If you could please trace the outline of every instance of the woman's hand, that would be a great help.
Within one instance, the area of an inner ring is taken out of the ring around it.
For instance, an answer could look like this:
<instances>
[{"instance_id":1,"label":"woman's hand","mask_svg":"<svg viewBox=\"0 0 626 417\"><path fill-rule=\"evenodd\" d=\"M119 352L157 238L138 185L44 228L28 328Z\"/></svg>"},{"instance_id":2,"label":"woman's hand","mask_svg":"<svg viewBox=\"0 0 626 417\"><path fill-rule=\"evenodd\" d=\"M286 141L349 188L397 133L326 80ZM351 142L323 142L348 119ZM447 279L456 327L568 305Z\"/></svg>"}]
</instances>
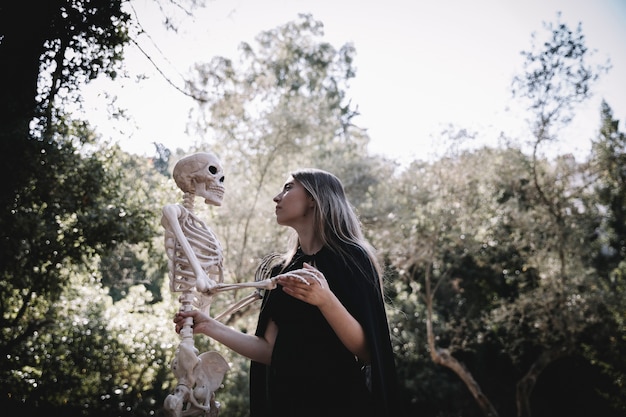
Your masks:
<instances>
[{"instance_id":1,"label":"woman's hand","mask_svg":"<svg viewBox=\"0 0 626 417\"><path fill-rule=\"evenodd\" d=\"M215 320L206 314L198 310L193 310L189 311L180 311L175 315L174 320L176 332L179 333L183 327L187 318L192 318L192 328L194 334L210 334L210 329L212 324Z\"/></svg>"},{"instance_id":2,"label":"woman's hand","mask_svg":"<svg viewBox=\"0 0 626 417\"><path fill-rule=\"evenodd\" d=\"M189 311L180 311L175 315L174 320L176 327L176 332L180 333L187 321L191 325L194 334L203 334L223 344L232 350L254 361L269 365L271 361L272 352L278 329L275 323L270 320L266 330L264 336L260 337L253 334L246 334L227 326L204 313L198 310L193 310Z\"/></svg>"},{"instance_id":3,"label":"woman's hand","mask_svg":"<svg viewBox=\"0 0 626 417\"><path fill-rule=\"evenodd\" d=\"M315 268L307 263L304 263L302 269L295 270L278 276L278 282L286 293L300 300L315 306L321 309L325 305L335 296L330 289L327 281L323 274Z\"/></svg>"}]
</instances>

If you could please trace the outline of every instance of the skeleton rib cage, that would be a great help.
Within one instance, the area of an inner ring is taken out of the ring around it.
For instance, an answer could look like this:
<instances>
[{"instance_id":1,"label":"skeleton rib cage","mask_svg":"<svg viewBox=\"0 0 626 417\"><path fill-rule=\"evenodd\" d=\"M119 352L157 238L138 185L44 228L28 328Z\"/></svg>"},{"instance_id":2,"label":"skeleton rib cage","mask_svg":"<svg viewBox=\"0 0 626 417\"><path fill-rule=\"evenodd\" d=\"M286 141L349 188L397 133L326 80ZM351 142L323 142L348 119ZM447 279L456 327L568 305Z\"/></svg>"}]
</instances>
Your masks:
<instances>
[{"instance_id":1,"label":"skeleton rib cage","mask_svg":"<svg viewBox=\"0 0 626 417\"><path fill-rule=\"evenodd\" d=\"M183 209L179 224L185 237L193 252L195 259L208 279L208 287L212 287L217 283L223 283L223 257L220 243L212 231L195 214ZM165 246L168 259L168 265L170 281L170 290L176 292L195 291L198 279L204 279L204 277L197 277L192 262L187 256L183 247L185 243L180 241L172 231L166 229L165 238Z\"/></svg>"}]
</instances>

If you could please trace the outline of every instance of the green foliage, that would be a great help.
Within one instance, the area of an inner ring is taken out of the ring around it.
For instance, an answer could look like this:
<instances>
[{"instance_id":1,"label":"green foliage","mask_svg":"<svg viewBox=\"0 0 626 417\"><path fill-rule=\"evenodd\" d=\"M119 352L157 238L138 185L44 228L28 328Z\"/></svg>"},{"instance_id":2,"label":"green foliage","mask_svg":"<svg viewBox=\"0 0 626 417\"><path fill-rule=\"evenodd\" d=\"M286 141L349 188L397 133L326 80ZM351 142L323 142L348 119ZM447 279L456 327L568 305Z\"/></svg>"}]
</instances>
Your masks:
<instances>
[{"instance_id":1,"label":"green foliage","mask_svg":"<svg viewBox=\"0 0 626 417\"><path fill-rule=\"evenodd\" d=\"M602 104L602 123L599 137L593 144L593 166L597 180L596 190L598 197L597 203L607 208L607 213L601 226L602 233L597 236L602 247L595 262L595 266L605 274L610 273L626 255L626 173L623 168L626 164L626 135L619 131L619 121L614 119L612 112L607 103Z\"/></svg>"},{"instance_id":2,"label":"green foliage","mask_svg":"<svg viewBox=\"0 0 626 417\"><path fill-rule=\"evenodd\" d=\"M624 168L626 161L626 133L619 131L619 122L614 118L611 110L607 103L602 103L602 122L599 136L592 146L592 169L595 179L596 199L592 202L600 207L601 216L596 231L593 236L595 250L592 254L591 261L600 278L593 289L606 309L602 325L595 329L594 336L585 346L585 352L592 362L598 364L611 379L616 392L607 389L602 393L619 409L626 413L626 385L623 380L626 369L625 357L626 319L626 240L626 175Z\"/></svg>"},{"instance_id":3,"label":"green foliage","mask_svg":"<svg viewBox=\"0 0 626 417\"><path fill-rule=\"evenodd\" d=\"M131 159L113 147L81 158L71 152L72 158L62 163L60 153L50 152L56 159L42 153L42 164L56 165L56 170L36 171L42 178L37 185L23 192L10 217L2 217L4 231L1 296L3 307L1 349L6 360L1 367L3 400L8 397L26 404L52 407L71 406L80 409L101 409L103 402L96 399L102 395L120 396L112 394L125 385L137 389L136 377L146 375L143 390L152 383L166 361L162 357L151 373L138 369L129 381L117 381L137 364L129 367L130 349L120 343L121 330L105 327L110 321L102 310L119 313L121 305L102 304L97 300L106 300L100 282L112 284L111 288L119 288L122 283L104 261L127 245L134 245L133 257L144 257L144 265L131 265L130 269L144 271L141 280L159 296L162 289L154 287L163 283L164 262L157 263L150 243L156 233L157 214L145 206L146 196L140 193L141 184L134 184L139 170L121 169L121 161ZM149 343L158 345L146 351L161 356L169 354L157 339ZM127 283L124 301L129 302L133 282ZM95 294L81 290L81 286L94 287ZM135 330L130 334L141 336L143 344L148 338ZM141 368L150 363L137 356ZM169 315L161 314L160 328ZM149 300L154 297L143 294L141 300ZM137 323L132 317L123 316L125 320ZM133 352L142 348L133 346ZM155 281L145 282L147 277Z\"/></svg>"}]
</instances>

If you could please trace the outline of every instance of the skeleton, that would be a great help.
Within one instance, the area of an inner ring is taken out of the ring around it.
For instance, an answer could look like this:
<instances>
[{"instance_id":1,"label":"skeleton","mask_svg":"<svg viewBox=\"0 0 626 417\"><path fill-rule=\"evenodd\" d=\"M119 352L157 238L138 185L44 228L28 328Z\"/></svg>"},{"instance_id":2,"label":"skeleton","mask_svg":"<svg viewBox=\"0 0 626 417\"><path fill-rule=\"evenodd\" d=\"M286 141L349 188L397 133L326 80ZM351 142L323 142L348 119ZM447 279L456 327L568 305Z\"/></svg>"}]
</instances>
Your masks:
<instances>
[{"instance_id":1,"label":"skeleton","mask_svg":"<svg viewBox=\"0 0 626 417\"><path fill-rule=\"evenodd\" d=\"M173 176L177 186L184 192L183 205L171 204L164 207L161 222L165 230L165 247L168 260L170 291L182 293L179 298L181 311L191 311L195 306L208 314L213 296L218 292L243 288L255 288L254 292L214 318L219 319L240 309L261 298L261 290L270 290L276 287L278 277L264 279L263 269L270 264L264 264L257 272L254 282L227 284L223 282L223 255L219 240L208 226L193 213L195 196L205 198L205 203L220 207L224 192L224 172L219 160L214 154L201 152L182 158L175 166ZM171 417L194 416L217 417L220 405L215 399L215 390L220 386L229 366L218 352L206 352L199 355L193 340L193 319L188 317L180 331L181 340L170 367L178 381L176 388L165 400L164 409Z\"/></svg>"}]
</instances>

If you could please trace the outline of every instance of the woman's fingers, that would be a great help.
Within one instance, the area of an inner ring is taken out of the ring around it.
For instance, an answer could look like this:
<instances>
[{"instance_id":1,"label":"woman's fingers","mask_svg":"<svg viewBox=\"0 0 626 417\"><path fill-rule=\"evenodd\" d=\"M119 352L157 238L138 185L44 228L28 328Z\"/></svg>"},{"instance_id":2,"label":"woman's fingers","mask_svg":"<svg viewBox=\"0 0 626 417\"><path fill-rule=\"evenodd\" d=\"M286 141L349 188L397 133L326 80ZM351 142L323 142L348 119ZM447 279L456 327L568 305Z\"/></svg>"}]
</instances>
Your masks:
<instances>
[{"instance_id":1,"label":"woman's fingers","mask_svg":"<svg viewBox=\"0 0 626 417\"><path fill-rule=\"evenodd\" d=\"M286 293L298 299L313 305L321 305L328 296L328 287L326 279L322 273L305 262L303 268L286 273L278 276L278 281L281 285Z\"/></svg>"},{"instance_id":2,"label":"woman's fingers","mask_svg":"<svg viewBox=\"0 0 626 417\"><path fill-rule=\"evenodd\" d=\"M178 334L184 325L187 318L192 317L192 328L196 323L201 322L201 317L196 309L189 311L178 311L175 315L173 320L175 324L175 329Z\"/></svg>"},{"instance_id":3,"label":"woman's fingers","mask_svg":"<svg viewBox=\"0 0 626 417\"><path fill-rule=\"evenodd\" d=\"M284 286L286 284L288 285L297 281L301 282L302 284L307 285L317 284L324 288L326 280L323 274L318 270L314 267L307 263L303 263L303 268L285 273L277 276L279 283Z\"/></svg>"},{"instance_id":4,"label":"woman's fingers","mask_svg":"<svg viewBox=\"0 0 626 417\"><path fill-rule=\"evenodd\" d=\"M313 279L316 283L320 285L320 287L325 288L327 287L326 282L326 280L323 274L318 270L314 267L307 263L302 264L306 270L311 272L311 275Z\"/></svg>"}]
</instances>

